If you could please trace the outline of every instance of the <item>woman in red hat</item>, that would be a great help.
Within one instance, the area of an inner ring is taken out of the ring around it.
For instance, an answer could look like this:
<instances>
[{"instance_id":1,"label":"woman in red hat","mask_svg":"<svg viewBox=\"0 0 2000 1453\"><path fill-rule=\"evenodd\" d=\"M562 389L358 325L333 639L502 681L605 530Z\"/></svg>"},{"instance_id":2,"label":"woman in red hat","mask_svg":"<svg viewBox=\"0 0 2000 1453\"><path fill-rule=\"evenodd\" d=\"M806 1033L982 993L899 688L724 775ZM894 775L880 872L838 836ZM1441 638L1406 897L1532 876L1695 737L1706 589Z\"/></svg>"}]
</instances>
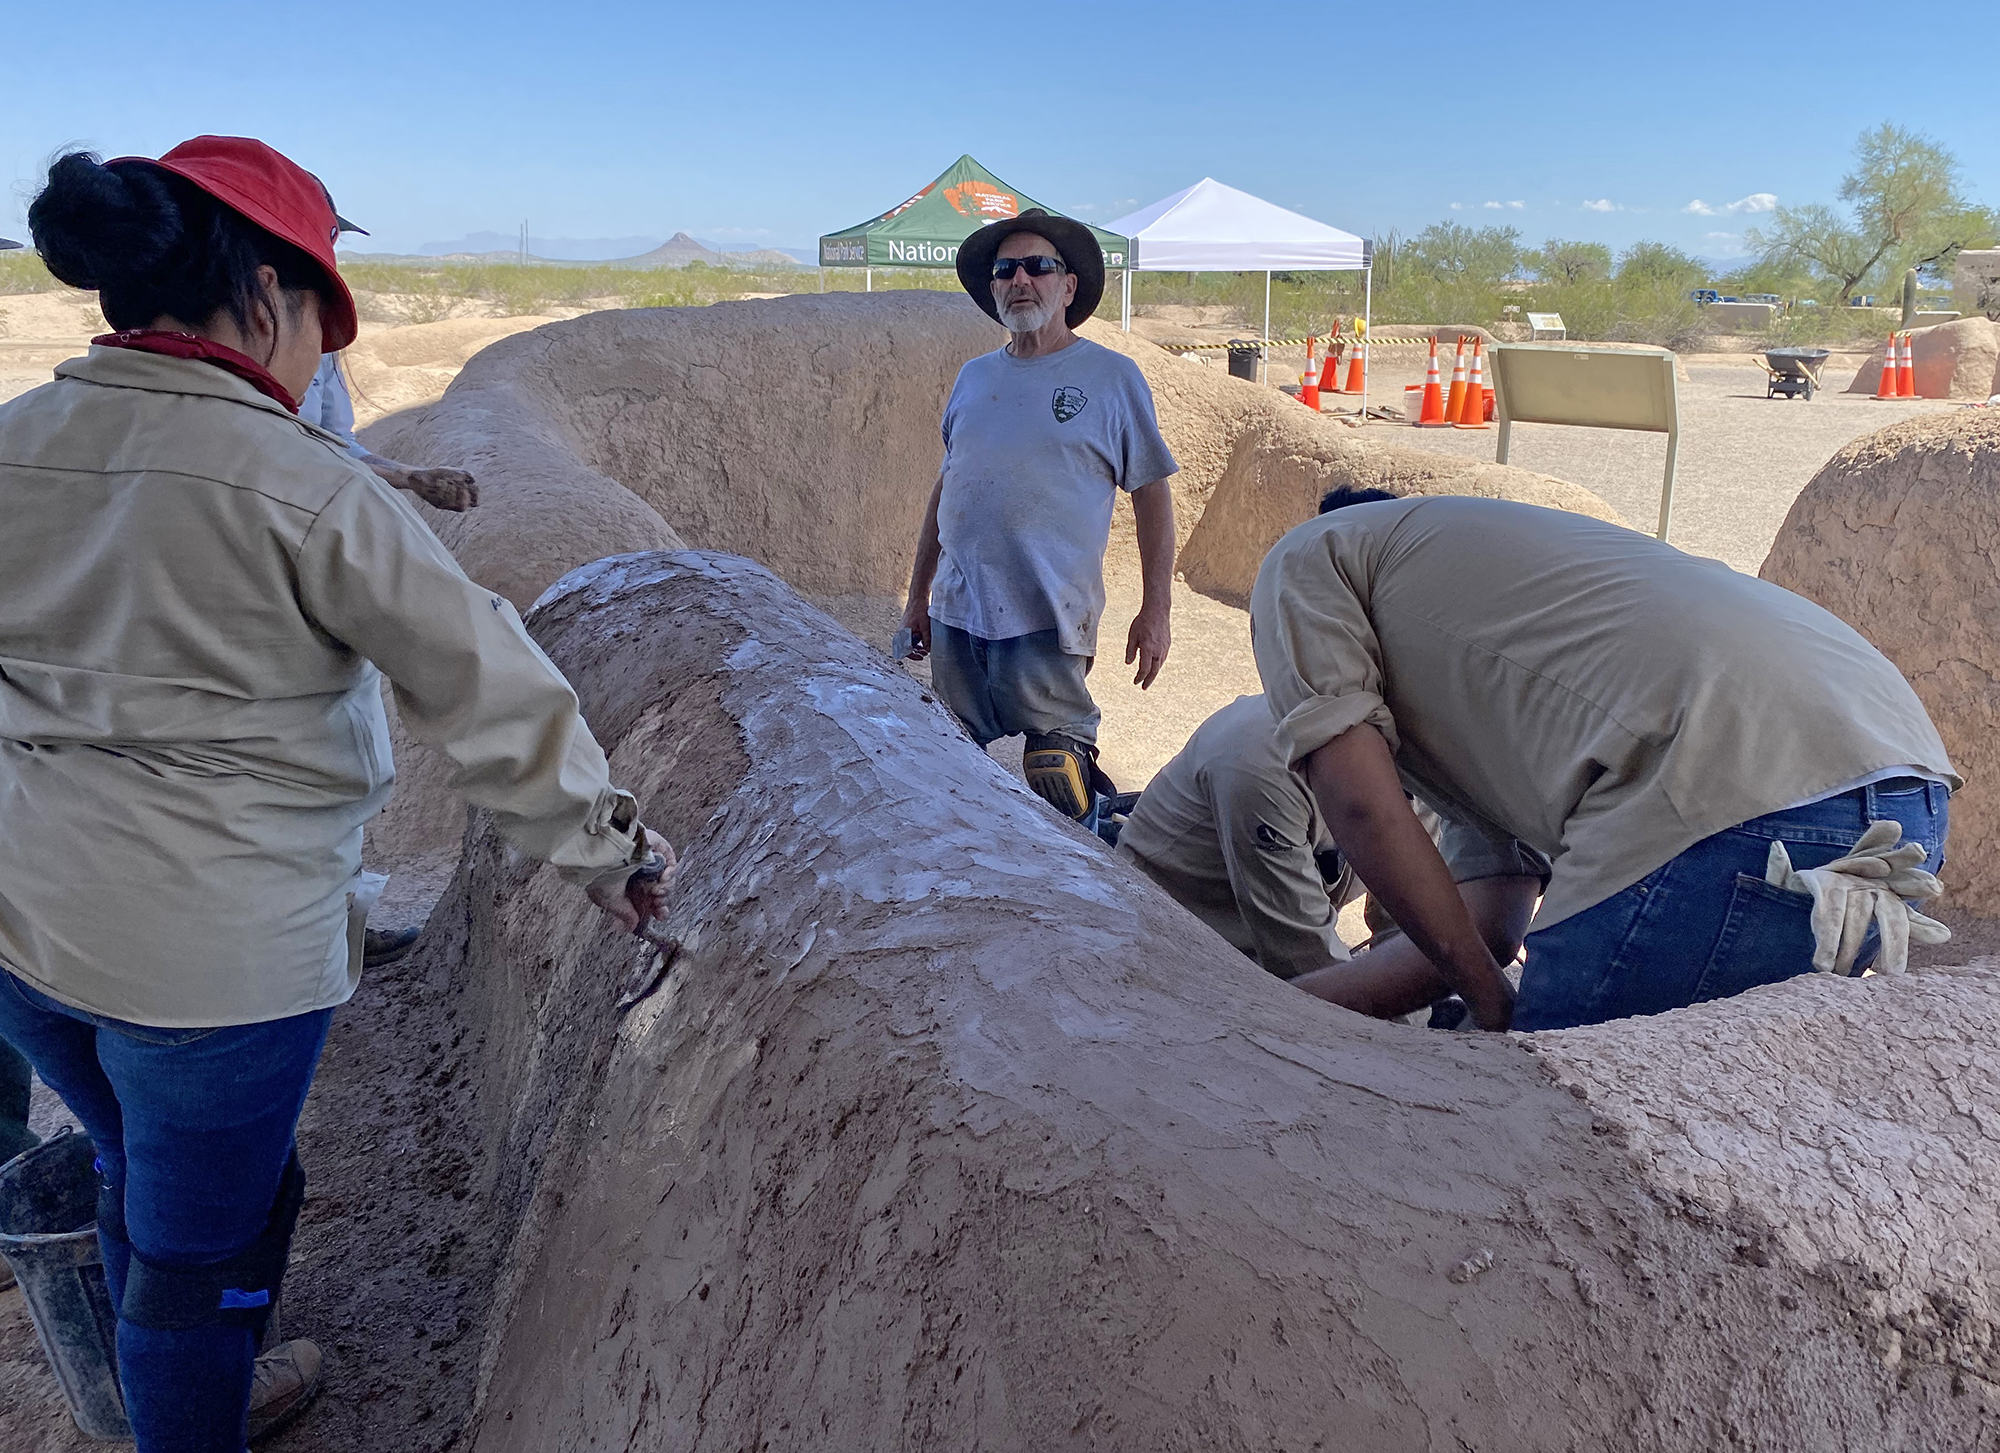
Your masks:
<instances>
[{"instance_id":1,"label":"woman in red hat","mask_svg":"<svg viewBox=\"0 0 2000 1453\"><path fill-rule=\"evenodd\" d=\"M232 1453L299 1410L318 1382L318 1350L300 1341L257 1359L305 1187L293 1136L334 1009L355 990L368 891L359 870L362 826L387 800L393 775L378 670L393 682L405 725L455 760L459 784L524 853L550 862L629 928L663 908L665 866L582 719L572 690L530 641L509 603L469 581L409 505L295 409L323 356L354 338L356 309L334 263L335 214L314 177L257 140L202 136L154 160L62 156L28 214L36 246L58 279L94 291L115 331L0 412L0 975L0 1032L62 1097L94 1140L102 1175L98 1226L118 1322L119 1379L140 1453Z\"/></svg>"}]
</instances>

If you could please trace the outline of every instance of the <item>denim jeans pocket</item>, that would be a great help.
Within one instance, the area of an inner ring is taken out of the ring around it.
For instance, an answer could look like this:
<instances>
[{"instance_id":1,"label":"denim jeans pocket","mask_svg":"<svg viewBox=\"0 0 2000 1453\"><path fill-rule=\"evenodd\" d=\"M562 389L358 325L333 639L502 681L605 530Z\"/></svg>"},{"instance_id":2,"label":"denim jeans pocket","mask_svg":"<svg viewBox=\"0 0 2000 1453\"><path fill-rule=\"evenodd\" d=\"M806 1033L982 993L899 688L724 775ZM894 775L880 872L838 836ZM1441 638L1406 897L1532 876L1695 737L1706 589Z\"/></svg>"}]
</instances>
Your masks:
<instances>
[{"instance_id":1,"label":"denim jeans pocket","mask_svg":"<svg viewBox=\"0 0 2000 1453\"><path fill-rule=\"evenodd\" d=\"M1812 896L1780 889L1759 878L1738 873L1725 919L1692 997L1692 1003L1727 997L1759 985L1774 983L1811 971L1814 943L1811 924Z\"/></svg>"},{"instance_id":2,"label":"denim jeans pocket","mask_svg":"<svg viewBox=\"0 0 2000 1453\"><path fill-rule=\"evenodd\" d=\"M223 1026L187 1027L180 1028L149 1026L97 1016L91 1016L99 1026L142 1044L159 1047L179 1047L218 1033Z\"/></svg>"}]
</instances>

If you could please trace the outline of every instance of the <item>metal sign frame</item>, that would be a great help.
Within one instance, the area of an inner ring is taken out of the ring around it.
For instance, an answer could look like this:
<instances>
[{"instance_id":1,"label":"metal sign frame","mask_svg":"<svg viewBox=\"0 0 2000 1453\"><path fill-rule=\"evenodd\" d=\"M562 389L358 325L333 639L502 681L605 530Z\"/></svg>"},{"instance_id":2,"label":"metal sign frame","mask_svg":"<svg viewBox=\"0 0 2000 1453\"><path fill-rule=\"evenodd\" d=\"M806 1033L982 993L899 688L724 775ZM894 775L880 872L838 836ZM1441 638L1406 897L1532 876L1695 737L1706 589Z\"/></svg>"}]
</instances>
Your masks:
<instances>
[{"instance_id":1,"label":"metal sign frame","mask_svg":"<svg viewBox=\"0 0 2000 1453\"><path fill-rule=\"evenodd\" d=\"M1670 525L1678 439L1678 400L1675 355L1665 349L1607 349L1576 345L1496 344L1490 352L1498 428L1496 463L1509 463L1512 425L1518 421L1665 433L1667 442L1656 538L1666 542Z\"/></svg>"}]
</instances>

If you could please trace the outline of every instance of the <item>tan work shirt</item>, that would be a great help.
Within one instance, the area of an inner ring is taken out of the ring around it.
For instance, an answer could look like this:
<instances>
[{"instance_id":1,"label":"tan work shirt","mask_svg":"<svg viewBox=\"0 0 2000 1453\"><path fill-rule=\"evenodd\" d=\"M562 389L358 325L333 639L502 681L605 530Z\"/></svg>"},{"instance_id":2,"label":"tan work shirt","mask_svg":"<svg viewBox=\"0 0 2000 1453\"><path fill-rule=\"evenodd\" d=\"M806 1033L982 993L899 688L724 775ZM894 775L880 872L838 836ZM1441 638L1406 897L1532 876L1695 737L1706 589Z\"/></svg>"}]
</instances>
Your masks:
<instances>
[{"instance_id":1,"label":"tan work shirt","mask_svg":"<svg viewBox=\"0 0 2000 1453\"><path fill-rule=\"evenodd\" d=\"M1285 755L1292 764L1364 721L1386 737L1409 784L1453 821L1521 841L1555 860L1536 927L1558 922L1628 887L1703 838L1893 767L1909 767L1959 786L1936 730L1900 671L1839 618L1786 590L1615 525L1556 510L1479 498L1428 497L1347 507L1292 529L1267 555L1252 595L1253 647Z\"/></svg>"},{"instance_id":2,"label":"tan work shirt","mask_svg":"<svg viewBox=\"0 0 2000 1453\"><path fill-rule=\"evenodd\" d=\"M1118 852L1148 872L1175 899L1270 972L1286 979L1350 957L1335 928L1339 907L1360 891L1349 873L1331 887L1321 873L1316 853L1334 847L1310 794L1288 768L1276 740L1273 718L1262 696L1244 696L1210 716L1149 783L1119 834Z\"/></svg>"},{"instance_id":3,"label":"tan work shirt","mask_svg":"<svg viewBox=\"0 0 2000 1453\"><path fill-rule=\"evenodd\" d=\"M615 790L571 688L529 638L508 602L469 581L414 510L328 436L212 364L96 347L56 369L56 381L0 407L0 964L68 1005L153 1026L189 1027L258 1022L340 1004L358 981L360 934L348 915L365 821L383 806L394 778L377 667L393 681L403 722L454 760L456 789L486 809L517 848L586 880L633 857L630 797Z\"/></svg>"}]
</instances>

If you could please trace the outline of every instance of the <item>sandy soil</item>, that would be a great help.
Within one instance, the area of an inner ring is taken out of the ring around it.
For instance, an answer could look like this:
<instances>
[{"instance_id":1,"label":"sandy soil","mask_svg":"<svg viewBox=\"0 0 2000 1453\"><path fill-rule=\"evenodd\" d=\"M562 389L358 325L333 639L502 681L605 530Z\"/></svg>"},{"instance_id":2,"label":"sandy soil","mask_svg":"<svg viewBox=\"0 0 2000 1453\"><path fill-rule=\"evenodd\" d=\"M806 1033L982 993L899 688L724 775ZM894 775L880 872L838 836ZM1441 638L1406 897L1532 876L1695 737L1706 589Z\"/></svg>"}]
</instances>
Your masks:
<instances>
[{"instance_id":1,"label":"sandy soil","mask_svg":"<svg viewBox=\"0 0 2000 1453\"><path fill-rule=\"evenodd\" d=\"M1840 447L1865 434L1914 415L1962 407L1945 401L1883 402L1838 392L1853 378L1854 368L1828 369L1827 388L1810 402L1765 398L1765 372L1744 355L1702 355L1688 358L1689 381L1680 387L1681 432L1670 540L1684 550L1713 557L1745 572L1756 573L1798 492ZM1651 531L1657 522L1665 448L1665 436L1525 423L1516 427L1509 462L1575 482L1594 491L1622 512L1633 526ZM1495 458L1498 430L1468 432L1371 423L1368 431L1412 446L1477 459ZM1403 384L1421 382L1421 371L1383 372L1372 383L1399 400Z\"/></svg>"},{"instance_id":2,"label":"sandy soil","mask_svg":"<svg viewBox=\"0 0 2000 1453\"><path fill-rule=\"evenodd\" d=\"M355 404L357 425L362 427L387 414L440 397L469 357L497 339L534 328L577 310L557 310L548 315L509 317L459 317L419 325L397 322L377 308L364 308L359 338L343 355ZM0 404L50 380L52 368L86 350L89 339L109 328L92 297L64 290L50 293L0 296Z\"/></svg>"}]
</instances>

